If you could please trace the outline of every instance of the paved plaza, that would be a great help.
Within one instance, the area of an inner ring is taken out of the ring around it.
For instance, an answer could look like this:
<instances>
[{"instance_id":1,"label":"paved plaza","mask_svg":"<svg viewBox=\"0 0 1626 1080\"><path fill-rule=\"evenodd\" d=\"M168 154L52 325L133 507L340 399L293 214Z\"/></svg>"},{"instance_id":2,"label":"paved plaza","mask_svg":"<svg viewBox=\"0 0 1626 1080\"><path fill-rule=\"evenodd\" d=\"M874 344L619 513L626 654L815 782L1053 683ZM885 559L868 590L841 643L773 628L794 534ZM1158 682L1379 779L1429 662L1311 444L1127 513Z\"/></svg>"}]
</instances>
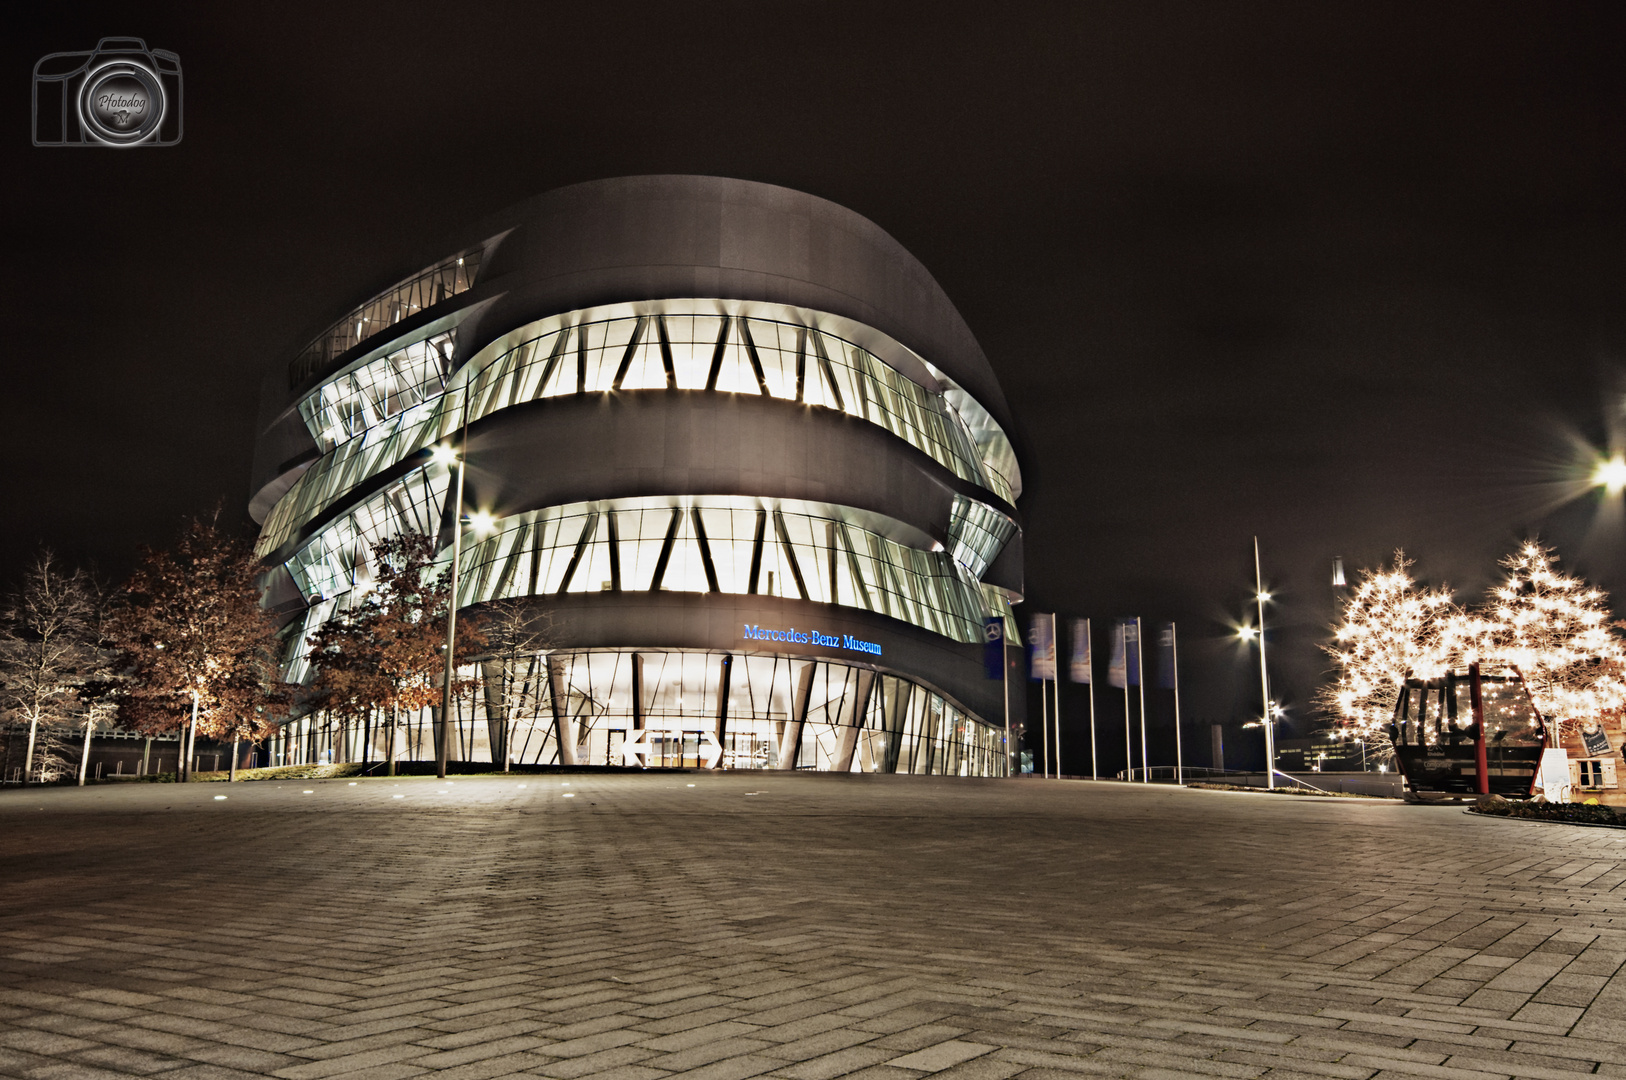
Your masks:
<instances>
[{"instance_id":1,"label":"paved plaza","mask_svg":"<svg viewBox=\"0 0 1626 1080\"><path fill-rule=\"evenodd\" d=\"M1056 782L822 775L653 773L135 786L0 792L0 1074L39 1080L161 1075L166 1080L492 1078L873 1080L1064 1080L1080 1076L1363 1077L1626 1076L1626 832L1472 817L1453 807Z\"/></svg>"}]
</instances>

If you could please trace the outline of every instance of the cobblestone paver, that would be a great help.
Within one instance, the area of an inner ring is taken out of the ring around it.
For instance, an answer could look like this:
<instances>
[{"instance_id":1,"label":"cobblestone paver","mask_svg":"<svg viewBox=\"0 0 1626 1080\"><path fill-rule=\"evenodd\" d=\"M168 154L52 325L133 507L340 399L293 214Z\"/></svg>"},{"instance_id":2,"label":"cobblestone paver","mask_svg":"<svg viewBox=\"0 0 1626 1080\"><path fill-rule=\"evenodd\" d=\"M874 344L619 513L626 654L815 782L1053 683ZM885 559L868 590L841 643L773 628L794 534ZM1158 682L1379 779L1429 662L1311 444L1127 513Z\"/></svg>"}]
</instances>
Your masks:
<instances>
[{"instance_id":1,"label":"cobblestone paver","mask_svg":"<svg viewBox=\"0 0 1626 1080\"><path fill-rule=\"evenodd\" d=\"M1475 818L1450 808L1102 785L887 777L673 774L292 782L0 792L0 1075L38 1080L157 1077L169 1080L488 1078L783 1080L1078 1080L1081 1076L1289 1078L1626 1077L1626 832Z\"/></svg>"}]
</instances>

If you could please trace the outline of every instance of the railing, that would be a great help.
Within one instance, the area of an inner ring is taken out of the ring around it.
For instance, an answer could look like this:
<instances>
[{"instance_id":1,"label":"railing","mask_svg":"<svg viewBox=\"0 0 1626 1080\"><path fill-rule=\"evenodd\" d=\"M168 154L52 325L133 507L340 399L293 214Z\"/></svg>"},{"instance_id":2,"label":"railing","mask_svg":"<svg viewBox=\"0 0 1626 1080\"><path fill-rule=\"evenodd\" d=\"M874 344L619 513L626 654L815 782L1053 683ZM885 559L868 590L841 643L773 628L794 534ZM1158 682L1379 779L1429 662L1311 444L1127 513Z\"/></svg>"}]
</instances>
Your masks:
<instances>
[{"instance_id":1,"label":"railing","mask_svg":"<svg viewBox=\"0 0 1626 1080\"><path fill-rule=\"evenodd\" d=\"M1295 786L1326 793L1379 794L1400 795L1405 779L1398 773L1363 772L1342 774L1338 773L1311 773L1312 779L1307 779L1301 774L1288 773L1278 769L1275 773L1277 787ZM1233 784L1238 786L1266 788L1264 770L1232 770L1201 767L1184 767L1183 781L1204 780ZM1175 782L1175 766L1159 766L1143 770L1138 768L1127 770L1127 780L1134 782L1169 783ZM1111 779L1122 782L1126 780L1126 770L1120 770Z\"/></svg>"}]
</instances>

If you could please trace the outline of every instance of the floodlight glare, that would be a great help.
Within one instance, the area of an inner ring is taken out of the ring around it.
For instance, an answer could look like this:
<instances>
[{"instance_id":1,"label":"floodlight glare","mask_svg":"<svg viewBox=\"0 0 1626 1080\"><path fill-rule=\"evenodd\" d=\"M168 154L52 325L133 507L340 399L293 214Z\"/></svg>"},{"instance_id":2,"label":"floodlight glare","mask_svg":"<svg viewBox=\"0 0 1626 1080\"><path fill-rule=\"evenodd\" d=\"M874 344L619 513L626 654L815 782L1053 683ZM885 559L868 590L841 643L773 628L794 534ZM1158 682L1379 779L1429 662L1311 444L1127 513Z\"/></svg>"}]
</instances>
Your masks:
<instances>
[{"instance_id":1,"label":"floodlight glare","mask_svg":"<svg viewBox=\"0 0 1626 1080\"><path fill-rule=\"evenodd\" d=\"M1599 462L1594 471L1592 479L1593 484L1604 487L1610 495L1619 494L1626 486L1626 458L1619 454Z\"/></svg>"}]
</instances>

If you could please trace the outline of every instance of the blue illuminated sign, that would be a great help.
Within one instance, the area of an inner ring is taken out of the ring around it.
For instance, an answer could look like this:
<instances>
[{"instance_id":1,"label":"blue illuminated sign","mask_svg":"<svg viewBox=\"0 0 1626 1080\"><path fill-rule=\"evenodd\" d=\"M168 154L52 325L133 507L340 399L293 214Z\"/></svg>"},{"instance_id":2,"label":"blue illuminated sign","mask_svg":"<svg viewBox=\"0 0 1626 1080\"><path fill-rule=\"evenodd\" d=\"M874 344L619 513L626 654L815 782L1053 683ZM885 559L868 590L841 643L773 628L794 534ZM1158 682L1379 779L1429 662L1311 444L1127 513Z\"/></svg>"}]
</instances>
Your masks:
<instances>
[{"instance_id":1,"label":"blue illuminated sign","mask_svg":"<svg viewBox=\"0 0 1626 1080\"><path fill-rule=\"evenodd\" d=\"M765 629L753 624L745 624L743 637L747 640L781 642L791 644L809 644L832 648L861 652L877 656L882 654L881 646L876 643L864 641L845 634L830 635L815 631L797 631L794 627L784 630Z\"/></svg>"}]
</instances>

